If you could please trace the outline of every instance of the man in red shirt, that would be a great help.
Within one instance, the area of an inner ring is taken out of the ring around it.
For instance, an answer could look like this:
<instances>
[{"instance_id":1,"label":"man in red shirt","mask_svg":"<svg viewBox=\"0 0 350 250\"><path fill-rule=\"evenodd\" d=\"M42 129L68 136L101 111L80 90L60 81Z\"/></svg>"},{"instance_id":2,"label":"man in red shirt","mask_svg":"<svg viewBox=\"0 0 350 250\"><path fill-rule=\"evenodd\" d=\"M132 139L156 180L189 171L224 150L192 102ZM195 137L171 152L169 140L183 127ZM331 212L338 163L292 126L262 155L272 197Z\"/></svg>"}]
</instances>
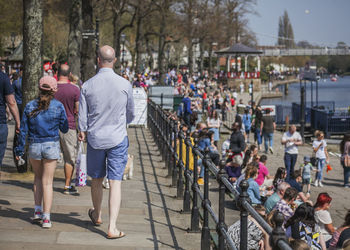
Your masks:
<instances>
[{"instance_id":1,"label":"man in red shirt","mask_svg":"<svg viewBox=\"0 0 350 250\"><path fill-rule=\"evenodd\" d=\"M57 85L58 89L54 97L61 102L64 106L68 120L69 130L66 134L60 133L60 142L64 160L65 184L64 190L64 194L76 194L77 192L74 186L71 186L71 181L74 170L75 160L76 160L77 148L78 143L77 140L77 129L75 116L77 115L78 111L79 100L80 94L80 89L75 85L70 83L68 78L70 74L70 70L68 64L62 64L58 69L58 80Z\"/></svg>"}]
</instances>

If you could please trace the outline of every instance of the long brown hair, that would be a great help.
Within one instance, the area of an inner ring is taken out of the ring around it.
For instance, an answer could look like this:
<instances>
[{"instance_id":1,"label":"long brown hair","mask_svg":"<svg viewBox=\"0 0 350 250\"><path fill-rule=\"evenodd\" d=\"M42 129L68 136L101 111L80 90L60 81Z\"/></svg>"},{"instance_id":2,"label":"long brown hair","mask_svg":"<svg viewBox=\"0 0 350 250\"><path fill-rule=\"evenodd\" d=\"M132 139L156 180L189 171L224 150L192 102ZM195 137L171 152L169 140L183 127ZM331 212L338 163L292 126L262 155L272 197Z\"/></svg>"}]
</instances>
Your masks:
<instances>
[{"instance_id":1,"label":"long brown hair","mask_svg":"<svg viewBox=\"0 0 350 250\"><path fill-rule=\"evenodd\" d=\"M37 102L38 103L38 107L34 109L34 110L30 112L29 117L34 117L38 115L41 111L44 111L48 109L51 101L54 97L54 94L55 92L51 90L46 90L40 89L39 96ZM49 87L48 85L44 84L43 86L45 87Z\"/></svg>"},{"instance_id":2,"label":"long brown hair","mask_svg":"<svg viewBox=\"0 0 350 250\"><path fill-rule=\"evenodd\" d=\"M348 134L345 134L340 144L340 153L342 154L344 153L345 143L349 141L350 141L350 133L346 133Z\"/></svg>"}]
</instances>

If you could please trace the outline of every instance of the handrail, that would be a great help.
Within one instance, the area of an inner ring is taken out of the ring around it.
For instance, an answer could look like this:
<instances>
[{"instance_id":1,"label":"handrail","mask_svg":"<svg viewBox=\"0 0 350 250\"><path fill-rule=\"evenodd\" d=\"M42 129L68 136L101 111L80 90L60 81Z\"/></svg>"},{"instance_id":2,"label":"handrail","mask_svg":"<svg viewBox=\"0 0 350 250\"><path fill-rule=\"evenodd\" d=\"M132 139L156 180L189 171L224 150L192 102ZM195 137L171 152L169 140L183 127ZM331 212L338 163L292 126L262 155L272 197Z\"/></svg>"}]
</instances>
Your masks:
<instances>
[{"instance_id":1,"label":"handrail","mask_svg":"<svg viewBox=\"0 0 350 250\"><path fill-rule=\"evenodd\" d=\"M168 168L168 175L172 177L172 186L177 188L177 198L183 199L183 213L191 213L191 232L199 232L199 219L198 196L202 202L203 214L202 219L203 221L202 226L201 249L210 249L210 232L208 224L209 214L217 226L216 230L219 236L218 249L237 249L233 241L227 233L227 227L225 223L225 193L227 189L236 199L241 212L241 240L240 249L247 249L248 231L247 232L248 214L250 214L270 236L270 242L274 249L291 249L287 242L286 236L282 227L283 221L283 215L277 212L273 218L276 225L274 229L257 213L250 203L247 192L248 184L245 180L241 182L241 193L231 184L224 169L225 165L225 161L220 161L220 169L218 169L209 157L209 149L206 149L204 153L198 148L198 136L194 136L192 144L189 130L184 134L182 125L178 131L177 124L178 121L172 121L160 106L149 100L148 105L148 125L166 163ZM209 171L215 176L219 184L219 211L218 216L213 209L209 197ZM204 195L198 184L197 162L200 158L204 167ZM191 158L192 172L190 168L190 156ZM192 192L192 200L190 194L190 189ZM191 203L192 201L192 208L190 211ZM192 156L189 155L191 150Z\"/></svg>"}]
</instances>

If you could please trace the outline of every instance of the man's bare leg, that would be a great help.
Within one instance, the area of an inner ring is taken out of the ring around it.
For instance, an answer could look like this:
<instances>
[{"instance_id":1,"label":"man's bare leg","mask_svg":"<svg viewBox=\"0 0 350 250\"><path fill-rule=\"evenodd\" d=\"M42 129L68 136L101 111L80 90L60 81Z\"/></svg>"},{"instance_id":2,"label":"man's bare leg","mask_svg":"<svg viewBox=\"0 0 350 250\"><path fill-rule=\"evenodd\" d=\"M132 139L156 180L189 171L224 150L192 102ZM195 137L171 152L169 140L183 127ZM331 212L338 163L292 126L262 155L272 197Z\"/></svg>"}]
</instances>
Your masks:
<instances>
[{"instance_id":1,"label":"man's bare leg","mask_svg":"<svg viewBox=\"0 0 350 250\"><path fill-rule=\"evenodd\" d=\"M96 222L100 223L102 222L101 213L101 208L103 196L103 191L102 184L103 178L94 178L92 179L91 190L91 194L94 210L92 214Z\"/></svg>"},{"instance_id":2,"label":"man's bare leg","mask_svg":"<svg viewBox=\"0 0 350 250\"><path fill-rule=\"evenodd\" d=\"M70 186L73 173L74 169L74 168L71 164L65 163L64 165L65 181L65 186Z\"/></svg>"},{"instance_id":3,"label":"man's bare leg","mask_svg":"<svg viewBox=\"0 0 350 250\"><path fill-rule=\"evenodd\" d=\"M109 234L114 235L119 235L119 232L116 226L117 218L119 213L121 202L121 181L119 180L109 180L110 185L109 196L109 225L108 230Z\"/></svg>"}]
</instances>

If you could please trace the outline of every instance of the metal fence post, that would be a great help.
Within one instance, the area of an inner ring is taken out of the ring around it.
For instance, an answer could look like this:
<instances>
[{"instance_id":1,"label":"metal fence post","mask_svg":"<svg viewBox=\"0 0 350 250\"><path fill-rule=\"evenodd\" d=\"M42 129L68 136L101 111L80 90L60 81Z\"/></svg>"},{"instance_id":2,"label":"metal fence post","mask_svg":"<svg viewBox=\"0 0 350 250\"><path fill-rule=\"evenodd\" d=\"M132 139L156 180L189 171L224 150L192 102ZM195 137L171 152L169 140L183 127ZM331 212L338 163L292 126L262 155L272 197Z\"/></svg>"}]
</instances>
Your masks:
<instances>
[{"instance_id":1,"label":"metal fence post","mask_svg":"<svg viewBox=\"0 0 350 250\"><path fill-rule=\"evenodd\" d=\"M170 117L168 115L166 118L167 129L166 130L166 142L165 140L167 156L168 172L168 177L172 177L172 172L173 160L171 148L172 146L172 139L173 141L172 134L172 121ZM171 185L172 187L172 184Z\"/></svg>"},{"instance_id":2,"label":"metal fence post","mask_svg":"<svg viewBox=\"0 0 350 250\"><path fill-rule=\"evenodd\" d=\"M243 180L240 184L241 192L240 197L238 203L238 208L239 206L241 212L240 213L240 250L247 250L248 248L248 231L247 226L248 228L248 212L244 205L243 204L247 202L250 203L250 200L247 192L249 185L247 181Z\"/></svg>"},{"instance_id":3,"label":"metal fence post","mask_svg":"<svg viewBox=\"0 0 350 250\"><path fill-rule=\"evenodd\" d=\"M274 214L273 219L274 222L276 226L275 227L272 232L270 236L270 244L272 248L272 249L277 250L281 249L282 250L278 245L278 242L281 241L285 241L286 243L288 242L285 233L284 228L283 230L282 225L284 221L284 217L282 213L278 212Z\"/></svg>"},{"instance_id":4,"label":"metal fence post","mask_svg":"<svg viewBox=\"0 0 350 250\"><path fill-rule=\"evenodd\" d=\"M185 174L184 172L185 178L185 185L184 198L183 209L183 213L189 213L190 211L190 199L189 184L189 180L188 175L190 174L189 167L189 152L190 146L188 145L191 145L190 132L188 129L186 132L185 146L186 144L186 161Z\"/></svg>"},{"instance_id":5,"label":"metal fence post","mask_svg":"<svg viewBox=\"0 0 350 250\"><path fill-rule=\"evenodd\" d=\"M197 184L198 177L197 160L198 156L197 155L199 137L198 139L198 133L193 134L194 140L194 144L192 152L193 156L193 163L194 161L193 168L193 173L192 194L193 194L192 201L191 222L191 227L190 231L193 232L199 232L199 218L198 197L198 192L197 194L198 186L198 182Z\"/></svg>"},{"instance_id":6,"label":"metal fence post","mask_svg":"<svg viewBox=\"0 0 350 250\"><path fill-rule=\"evenodd\" d=\"M163 93L161 93L161 107L163 110Z\"/></svg>"},{"instance_id":7,"label":"metal fence post","mask_svg":"<svg viewBox=\"0 0 350 250\"><path fill-rule=\"evenodd\" d=\"M182 130L184 126L180 125L180 129L178 133L179 143L179 153L178 158L179 158L177 167L175 168L178 169L177 189L177 197L178 199L182 199L183 197L183 153L182 155L183 147L183 140L184 134Z\"/></svg>"},{"instance_id":8,"label":"metal fence post","mask_svg":"<svg viewBox=\"0 0 350 250\"><path fill-rule=\"evenodd\" d=\"M210 160L209 151L210 153L209 148L205 148L205 155L203 160L202 163L204 167L204 200L202 201L203 213L203 222L201 238L201 250L209 250L210 248L210 239L209 218L209 214L207 209L207 205L211 206L211 203L209 199L209 168L208 163Z\"/></svg>"},{"instance_id":9,"label":"metal fence post","mask_svg":"<svg viewBox=\"0 0 350 250\"><path fill-rule=\"evenodd\" d=\"M227 178L227 174L225 170L225 164L226 164L225 160L221 160L219 165L220 169L217 175L217 180L219 184L219 222L217 225L216 231L217 231L219 238L219 245L218 249L220 250L224 250L225 248L225 238L221 231L222 228L226 230L227 230L227 227L225 223L225 194L226 188L222 180L220 179L225 178Z\"/></svg>"},{"instance_id":10,"label":"metal fence post","mask_svg":"<svg viewBox=\"0 0 350 250\"><path fill-rule=\"evenodd\" d=\"M177 121L173 120L172 121L172 125L171 136L173 141L173 145L172 143L171 146L173 150L172 159L173 157L172 174L172 187L176 187L177 181L177 160L176 162L177 154L177 142L178 134L177 125Z\"/></svg>"}]
</instances>

